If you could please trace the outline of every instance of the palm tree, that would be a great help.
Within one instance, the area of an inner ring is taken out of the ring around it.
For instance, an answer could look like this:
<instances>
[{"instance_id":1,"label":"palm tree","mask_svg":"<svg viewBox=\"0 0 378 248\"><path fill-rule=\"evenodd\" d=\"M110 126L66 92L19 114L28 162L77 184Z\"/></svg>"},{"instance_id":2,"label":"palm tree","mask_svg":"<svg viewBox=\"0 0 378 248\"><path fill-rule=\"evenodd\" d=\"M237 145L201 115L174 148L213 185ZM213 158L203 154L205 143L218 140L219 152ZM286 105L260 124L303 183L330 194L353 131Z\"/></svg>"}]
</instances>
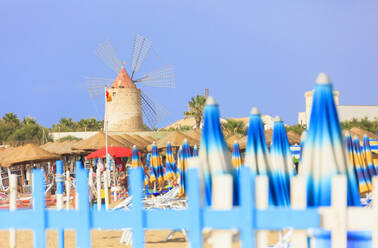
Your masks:
<instances>
[{"instance_id":1,"label":"palm tree","mask_svg":"<svg viewBox=\"0 0 378 248\"><path fill-rule=\"evenodd\" d=\"M203 116L203 110L205 105L206 99L205 97L201 95L197 95L196 97L192 97L188 104L189 111L185 111L184 114L185 117L194 117L196 123L195 128L198 129L200 128Z\"/></svg>"},{"instance_id":2,"label":"palm tree","mask_svg":"<svg viewBox=\"0 0 378 248\"><path fill-rule=\"evenodd\" d=\"M226 136L239 135L245 135L246 133L246 128L244 122L231 119L228 119L227 117L226 121L222 125L223 130Z\"/></svg>"}]
</instances>

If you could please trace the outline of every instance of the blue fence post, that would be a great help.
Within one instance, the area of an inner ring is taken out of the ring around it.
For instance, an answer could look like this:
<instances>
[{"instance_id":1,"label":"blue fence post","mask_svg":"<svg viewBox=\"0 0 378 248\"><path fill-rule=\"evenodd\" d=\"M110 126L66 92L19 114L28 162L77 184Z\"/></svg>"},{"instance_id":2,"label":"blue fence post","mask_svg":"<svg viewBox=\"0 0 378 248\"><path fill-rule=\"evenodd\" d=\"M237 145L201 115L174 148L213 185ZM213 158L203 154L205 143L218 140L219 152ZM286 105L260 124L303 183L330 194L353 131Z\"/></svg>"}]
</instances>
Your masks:
<instances>
[{"instance_id":1,"label":"blue fence post","mask_svg":"<svg viewBox=\"0 0 378 248\"><path fill-rule=\"evenodd\" d=\"M250 168L242 167L240 173L240 182L239 186L240 198L240 208L242 217L241 220L242 220L240 232L242 247L255 247L255 230L254 232L255 224L255 218L256 214L255 209L255 187L254 176L252 179L252 174Z\"/></svg>"},{"instance_id":2,"label":"blue fence post","mask_svg":"<svg viewBox=\"0 0 378 248\"><path fill-rule=\"evenodd\" d=\"M46 217L44 189L43 185L44 179L44 174L42 170L33 170L33 183L32 187L33 187L32 193L33 205L33 215L38 217L34 226L34 247L37 248L42 247L46 247Z\"/></svg>"},{"instance_id":3,"label":"blue fence post","mask_svg":"<svg viewBox=\"0 0 378 248\"><path fill-rule=\"evenodd\" d=\"M57 162L56 160L56 186L57 206L57 210L61 210L63 207L63 177L64 179L63 172L63 162L62 160L58 160ZM58 248L64 248L64 229L60 228L57 230L58 242Z\"/></svg>"},{"instance_id":4,"label":"blue fence post","mask_svg":"<svg viewBox=\"0 0 378 248\"><path fill-rule=\"evenodd\" d=\"M202 231L203 223L202 218L201 199L200 184L198 172L198 169L188 169L186 174L187 190L188 203L188 207L187 211L190 217L191 221L189 224L188 234L189 238L190 247L195 248L203 248Z\"/></svg>"},{"instance_id":5,"label":"blue fence post","mask_svg":"<svg viewBox=\"0 0 378 248\"><path fill-rule=\"evenodd\" d=\"M84 248L91 248L91 211L89 203L88 184L88 173L86 169L81 166L82 165L81 161L76 161L76 189L78 193L79 197L77 202L78 206L78 210L80 218L80 223L79 227L76 231L76 243L77 247Z\"/></svg>"},{"instance_id":6,"label":"blue fence post","mask_svg":"<svg viewBox=\"0 0 378 248\"><path fill-rule=\"evenodd\" d=\"M132 224L132 231L133 235L132 237L133 247L140 248L144 247L144 236L145 218L143 198L143 175L142 168L138 168L134 169L129 170L130 175L129 180L129 188L132 198L131 202L132 206L130 210L132 214L138 221Z\"/></svg>"}]
</instances>

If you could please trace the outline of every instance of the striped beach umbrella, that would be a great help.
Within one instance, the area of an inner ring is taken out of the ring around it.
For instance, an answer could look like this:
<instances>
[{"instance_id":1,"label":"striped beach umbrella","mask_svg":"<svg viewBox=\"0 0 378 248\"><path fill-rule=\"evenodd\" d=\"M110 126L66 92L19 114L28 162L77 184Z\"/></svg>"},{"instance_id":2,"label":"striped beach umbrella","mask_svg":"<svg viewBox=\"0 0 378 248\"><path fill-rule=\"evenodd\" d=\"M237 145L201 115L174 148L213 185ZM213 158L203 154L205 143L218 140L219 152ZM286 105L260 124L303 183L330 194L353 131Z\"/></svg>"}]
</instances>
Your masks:
<instances>
[{"instance_id":1,"label":"striped beach umbrella","mask_svg":"<svg viewBox=\"0 0 378 248\"><path fill-rule=\"evenodd\" d=\"M171 142L168 142L166 150L166 167L165 180L173 181L176 180L176 162L172 151L172 147L170 143Z\"/></svg>"},{"instance_id":2,"label":"striped beach umbrella","mask_svg":"<svg viewBox=\"0 0 378 248\"><path fill-rule=\"evenodd\" d=\"M302 163L303 170L301 172L307 181L307 202L309 206L329 206L331 203L331 181L333 176L342 174L347 176L347 197L349 206L361 206L358 190L358 186L353 167L349 164L344 142L342 137L340 124L333 96L333 88L330 82L327 74L320 73L316 81L313 98L310 122L307 130L306 139L304 143Z\"/></svg>"},{"instance_id":3,"label":"striped beach umbrella","mask_svg":"<svg viewBox=\"0 0 378 248\"><path fill-rule=\"evenodd\" d=\"M378 140L376 139L369 139L370 147L372 152L376 154L378 154Z\"/></svg>"},{"instance_id":4,"label":"striped beach umbrella","mask_svg":"<svg viewBox=\"0 0 378 248\"><path fill-rule=\"evenodd\" d=\"M138 155L138 150L136 146L137 145L134 145L132 151L132 159L131 164L133 168L141 167L142 165L139 154Z\"/></svg>"},{"instance_id":5,"label":"striped beach umbrella","mask_svg":"<svg viewBox=\"0 0 378 248\"><path fill-rule=\"evenodd\" d=\"M366 180L364 170L362 167L362 163L361 158L358 153L355 146L354 141L351 136L348 130L345 134L345 142L350 161L350 162L353 166L355 174L357 179L358 187L360 194L364 194L368 192L369 192L369 186L367 181Z\"/></svg>"},{"instance_id":6,"label":"striped beach umbrella","mask_svg":"<svg viewBox=\"0 0 378 248\"><path fill-rule=\"evenodd\" d=\"M290 147L285 128L283 123L280 117L276 117L274 121L274 125L273 130L271 148L270 146L271 168L271 176L275 183L278 187L273 188L275 198L275 202L274 200L276 206L290 206L290 181L292 177L296 174L295 170L295 166L293 162L290 150Z\"/></svg>"},{"instance_id":7,"label":"striped beach umbrella","mask_svg":"<svg viewBox=\"0 0 378 248\"><path fill-rule=\"evenodd\" d=\"M367 166L369 175L370 177L371 178L378 175L378 167L376 168L374 164L373 157L370 145L370 143L369 139L367 135L364 135L363 140L363 151L364 157L366 161Z\"/></svg>"},{"instance_id":8,"label":"striped beach umbrella","mask_svg":"<svg viewBox=\"0 0 378 248\"><path fill-rule=\"evenodd\" d=\"M356 134L353 138L352 144L353 156L353 163L355 167L357 178L359 184L359 188L360 194L363 194L371 192L372 188L371 181L367 168L366 160L365 160L363 155L363 151L360 145L360 141L357 135Z\"/></svg>"},{"instance_id":9,"label":"striped beach umbrella","mask_svg":"<svg viewBox=\"0 0 378 248\"><path fill-rule=\"evenodd\" d=\"M190 145L186 139L185 139L183 144L180 147L178 156L179 176L179 191L181 196L185 194L186 187L186 183L185 178L186 172L188 165L188 160L192 157L191 154Z\"/></svg>"},{"instance_id":10,"label":"striped beach umbrella","mask_svg":"<svg viewBox=\"0 0 378 248\"><path fill-rule=\"evenodd\" d=\"M204 181L205 201L206 205L211 205L212 181L211 175L228 174L235 175L230 156L222 131L220 121L220 115L218 107L213 97L208 97L204 109L204 113L202 133L199 156L202 172L202 177ZM235 201L237 198L237 192L234 193ZM236 179L234 176L234 183L236 183Z\"/></svg>"},{"instance_id":11,"label":"striped beach umbrella","mask_svg":"<svg viewBox=\"0 0 378 248\"><path fill-rule=\"evenodd\" d=\"M160 156L155 142L154 142L152 146L151 157L151 165L150 167L151 171L151 175L150 180L152 180L152 182L158 182L158 183L161 189L164 185L164 170Z\"/></svg>"},{"instance_id":12,"label":"striped beach umbrella","mask_svg":"<svg viewBox=\"0 0 378 248\"><path fill-rule=\"evenodd\" d=\"M240 149L239 145L237 141L235 141L233 146L232 153L232 165L233 165L235 170L238 178L240 174L240 169L242 165L242 161Z\"/></svg>"},{"instance_id":13,"label":"striped beach umbrella","mask_svg":"<svg viewBox=\"0 0 378 248\"><path fill-rule=\"evenodd\" d=\"M193 157L198 157L198 149L197 145L194 145L193 152Z\"/></svg>"},{"instance_id":14,"label":"striped beach umbrella","mask_svg":"<svg viewBox=\"0 0 378 248\"><path fill-rule=\"evenodd\" d=\"M179 187L179 196L183 196L185 193L185 174L186 166L183 153L183 149L182 146L180 146L177 155L177 170L176 174L178 187Z\"/></svg>"},{"instance_id":15,"label":"striped beach umbrella","mask_svg":"<svg viewBox=\"0 0 378 248\"><path fill-rule=\"evenodd\" d=\"M272 205L274 204L273 188L277 187L275 184L275 182L271 176L270 169L270 160L269 153L266 142L264 132L263 123L258 109L255 106L251 111L250 115L248 131L247 132L247 141L245 157L244 166L250 167L253 174L253 176L261 175L268 176L269 180L269 204Z\"/></svg>"}]
</instances>

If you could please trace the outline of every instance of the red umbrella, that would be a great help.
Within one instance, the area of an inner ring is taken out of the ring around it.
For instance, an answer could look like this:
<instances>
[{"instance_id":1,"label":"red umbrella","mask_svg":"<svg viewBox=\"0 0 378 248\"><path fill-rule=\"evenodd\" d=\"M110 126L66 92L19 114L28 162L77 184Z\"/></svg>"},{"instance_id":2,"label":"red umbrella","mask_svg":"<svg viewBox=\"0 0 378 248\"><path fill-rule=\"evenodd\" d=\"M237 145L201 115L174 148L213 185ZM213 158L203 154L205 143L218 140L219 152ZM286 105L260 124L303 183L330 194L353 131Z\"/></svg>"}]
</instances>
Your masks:
<instances>
[{"instance_id":1,"label":"red umbrella","mask_svg":"<svg viewBox=\"0 0 378 248\"><path fill-rule=\"evenodd\" d=\"M121 147L108 147L108 154L112 157L131 157L132 155L132 149ZM105 158L106 156L106 148L102 148L90 154L86 157L86 159L101 158Z\"/></svg>"}]
</instances>

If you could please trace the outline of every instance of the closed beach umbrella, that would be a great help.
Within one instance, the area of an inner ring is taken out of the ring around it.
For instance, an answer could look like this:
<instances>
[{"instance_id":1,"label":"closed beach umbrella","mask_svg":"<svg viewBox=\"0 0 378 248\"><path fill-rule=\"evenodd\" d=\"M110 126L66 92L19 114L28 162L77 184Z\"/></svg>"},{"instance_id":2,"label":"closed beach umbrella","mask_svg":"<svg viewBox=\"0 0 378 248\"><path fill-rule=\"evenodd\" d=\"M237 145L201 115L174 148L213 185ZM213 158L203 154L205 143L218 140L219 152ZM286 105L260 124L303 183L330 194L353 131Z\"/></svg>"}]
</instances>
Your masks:
<instances>
[{"instance_id":1,"label":"closed beach umbrella","mask_svg":"<svg viewBox=\"0 0 378 248\"><path fill-rule=\"evenodd\" d=\"M165 180L169 180L171 181L176 180L176 162L173 154L172 149L170 142L168 142L166 150L166 167Z\"/></svg>"},{"instance_id":2,"label":"closed beach umbrella","mask_svg":"<svg viewBox=\"0 0 378 248\"><path fill-rule=\"evenodd\" d=\"M232 165L233 165L235 170L238 178L240 174L240 169L242 165L242 160L241 156L240 149L239 145L237 141L235 141L233 146L232 153Z\"/></svg>"},{"instance_id":3,"label":"closed beach umbrella","mask_svg":"<svg viewBox=\"0 0 378 248\"><path fill-rule=\"evenodd\" d=\"M371 192L372 188L371 181L371 179L367 170L367 166L366 161L364 158L362 149L360 145L360 141L357 135L356 134L353 138L353 147L352 145L353 151L353 164L354 164L359 185L360 194L363 194Z\"/></svg>"},{"instance_id":4,"label":"closed beach umbrella","mask_svg":"<svg viewBox=\"0 0 378 248\"><path fill-rule=\"evenodd\" d=\"M151 176L150 178L151 182L158 182L160 188L162 188L164 183L164 170L160 156L155 142L154 142L152 146L151 156L150 161Z\"/></svg>"},{"instance_id":5,"label":"closed beach umbrella","mask_svg":"<svg viewBox=\"0 0 378 248\"><path fill-rule=\"evenodd\" d=\"M295 175L295 166L293 162L290 150L290 147L285 128L283 123L280 117L276 117L274 121L273 133L272 137L272 141L270 149L271 163L271 176L275 183L278 187L273 188L275 199L275 206L290 206L290 182L291 178Z\"/></svg>"},{"instance_id":6,"label":"closed beach umbrella","mask_svg":"<svg viewBox=\"0 0 378 248\"><path fill-rule=\"evenodd\" d=\"M270 169L270 162L269 153L265 139L263 124L259 111L256 107L252 108L250 115L249 124L247 135L247 141L245 157L244 166L250 167L253 174L253 176L261 175L268 176L269 180L269 200L270 204L274 204L273 188L277 187L275 184L275 182L271 176Z\"/></svg>"},{"instance_id":7,"label":"closed beach umbrella","mask_svg":"<svg viewBox=\"0 0 378 248\"><path fill-rule=\"evenodd\" d=\"M333 88L329 80L328 75L320 73L316 81L313 97L311 116L309 126L307 130L305 144L304 142L302 163L303 169L301 172L307 180L307 202L309 206L329 206L331 203L331 180L334 175L347 175L347 197L349 206L361 206L358 190L358 186L353 167L349 164L344 142L342 136L340 124L333 96Z\"/></svg>"},{"instance_id":8,"label":"closed beach umbrella","mask_svg":"<svg viewBox=\"0 0 378 248\"><path fill-rule=\"evenodd\" d=\"M369 139L367 135L364 135L363 140L363 153L366 161L368 172L371 178L378 175L378 171L374 164L373 160L373 156L371 151Z\"/></svg>"},{"instance_id":9,"label":"closed beach umbrella","mask_svg":"<svg viewBox=\"0 0 378 248\"><path fill-rule=\"evenodd\" d=\"M140 162L140 157L138 153L138 149L137 149L136 145L134 145L132 151L132 159L131 163L133 168L141 167L142 165L141 160Z\"/></svg>"},{"instance_id":10,"label":"closed beach umbrella","mask_svg":"<svg viewBox=\"0 0 378 248\"><path fill-rule=\"evenodd\" d=\"M345 142L350 161L350 162L353 166L355 174L357 179L358 187L360 194L364 194L368 192L369 192L369 187L367 182L365 178L364 172L361 163L362 163L361 158L358 154L356 150L354 142L348 130L345 134Z\"/></svg>"},{"instance_id":11,"label":"closed beach umbrella","mask_svg":"<svg viewBox=\"0 0 378 248\"><path fill-rule=\"evenodd\" d=\"M183 154L183 151L182 146L180 146L177 155L177 170L176 174L178 182L177 181L179 188L179 196L183 196L185 193L185 174L186 166Z\"/></svg>"},{"instance_id":12,"label":"closed beach umbrella","mask_svg":"<svg viewBox=\"0 0 378 248\"><path fill-rule=\"evenodd\" d=\"M180 191L179 191L181 196L185 193L186 187L186 183L185 179L186 171L188 165L188 161L192 156L191 157L190 145L187 140L186 138L183 143L181 147L180 145L179 152L179 156L178 154L179 160L178 162L179 166L179 183Z\"/></svg>"},{"instance_id":13,"label":"closed beach umbrella","mask_svg":"<svg viewBox=\"0 0 378 248\"><path fill-rule=\"evenodd\" d=\"M223 135L220 122L220 115L218 107L213 97L207 97L204 113L203 124L199 155L202 172L202 177L204 181L205 199L205 204L211 205L212 182L211 175L228 174L234 175L234 170L231 161L230 154ZM236 182L234 179L234 186ZM234 194L236 200L236 194Z\"/></svg>"},{"instance_id":14,"label":"closed beach umbrella","mask_svg":"<svg viewBox=\"0 0 378 248\"><path fill-rule=\"evenodd\" d=\"M193 152L193 157L196 157L194 158L198 157L198 149L197 145L194 145Z\"/></svg>"}]
</instances>

